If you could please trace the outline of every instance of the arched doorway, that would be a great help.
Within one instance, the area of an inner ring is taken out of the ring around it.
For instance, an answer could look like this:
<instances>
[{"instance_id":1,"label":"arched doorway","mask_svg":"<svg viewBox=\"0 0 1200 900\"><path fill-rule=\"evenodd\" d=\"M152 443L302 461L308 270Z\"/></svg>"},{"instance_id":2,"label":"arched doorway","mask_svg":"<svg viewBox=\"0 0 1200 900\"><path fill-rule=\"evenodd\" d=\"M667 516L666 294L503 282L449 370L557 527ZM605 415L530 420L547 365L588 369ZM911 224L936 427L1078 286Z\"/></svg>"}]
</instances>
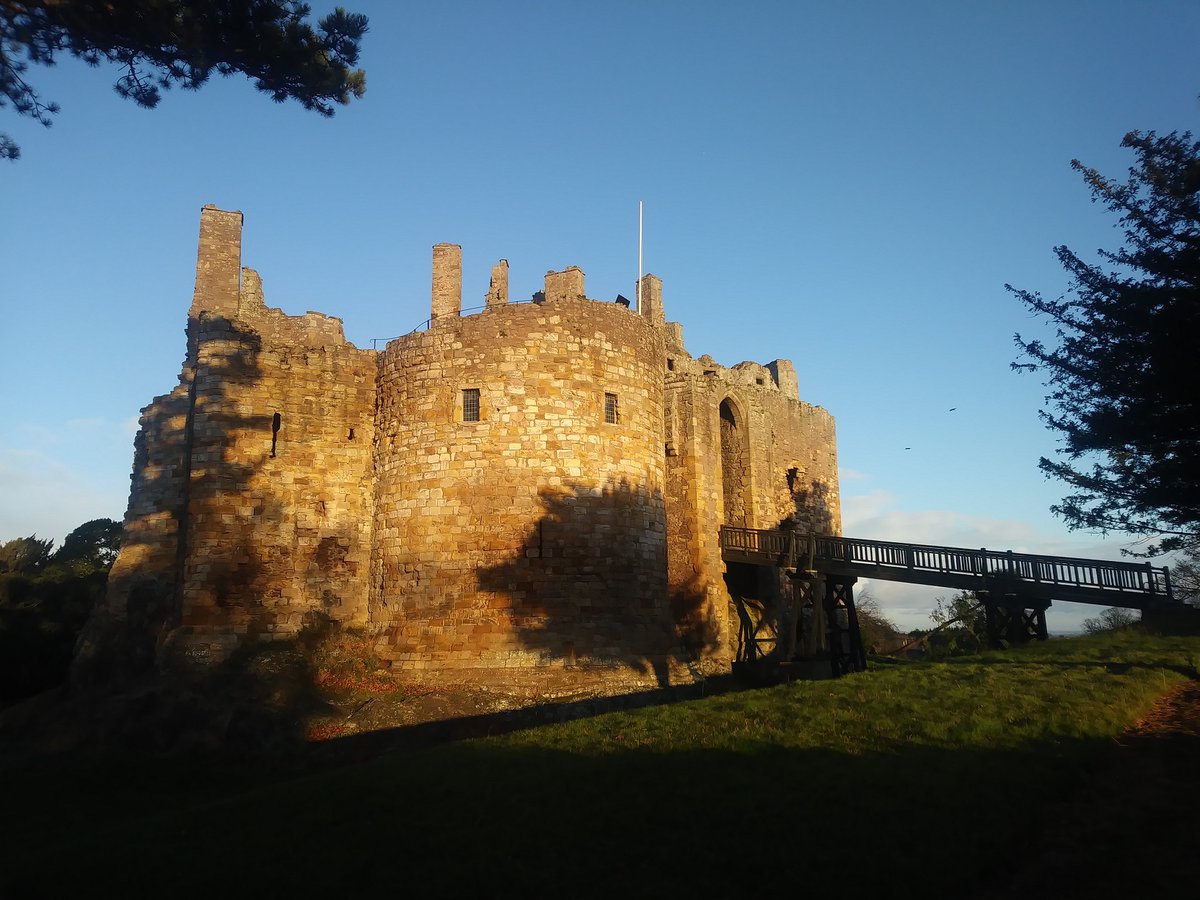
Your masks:
<instances>
[{"instance_id":1,"label":"arched doorway","mask_svg":"<svg viewBox=\"0 0 1200 900\"><path fill-rule=\"evenodd\" d=\"M729 397L721 402L719 410L720 430L721 468L724 506L724 524L747 528L751 523L748 499L748 466L749 462L745 419Z\"/></svg>"}]
</instances>

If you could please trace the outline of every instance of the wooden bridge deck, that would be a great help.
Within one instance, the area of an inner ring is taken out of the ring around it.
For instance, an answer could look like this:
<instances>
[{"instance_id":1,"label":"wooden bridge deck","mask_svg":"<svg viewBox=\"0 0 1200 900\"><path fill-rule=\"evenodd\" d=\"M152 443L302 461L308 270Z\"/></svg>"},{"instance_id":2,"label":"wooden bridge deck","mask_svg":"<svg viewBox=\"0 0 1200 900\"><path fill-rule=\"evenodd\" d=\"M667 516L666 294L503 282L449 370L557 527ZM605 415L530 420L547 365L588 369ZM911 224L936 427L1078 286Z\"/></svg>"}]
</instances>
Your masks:
<instances>
[{"instance_id":1,"label":"wooden bridge deck","mask_svg":"<svg viewBox=\"0 0 1200 900\"><path fill-rule=\"evenodd\" d=\"M1142 564L892 542L776 530L763 530L722 526L720 536L723 557L726 561L804 569L845 577L890 580L967 590L1015 593L1031 601L1067 601L1139 609L1178 605L1172 594L1168 568Z\"/></svg>"}]
</instances>

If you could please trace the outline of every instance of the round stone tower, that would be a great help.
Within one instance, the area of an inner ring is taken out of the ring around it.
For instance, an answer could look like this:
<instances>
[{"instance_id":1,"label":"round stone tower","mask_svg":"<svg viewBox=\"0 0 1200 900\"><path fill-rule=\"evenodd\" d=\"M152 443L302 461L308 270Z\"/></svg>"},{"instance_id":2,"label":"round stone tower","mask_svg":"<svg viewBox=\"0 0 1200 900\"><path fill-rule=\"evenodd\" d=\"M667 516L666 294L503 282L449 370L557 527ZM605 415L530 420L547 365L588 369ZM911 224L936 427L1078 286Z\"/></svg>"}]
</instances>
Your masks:
<instances>
[{"instance_id":1,"label":"round stone tower","mask_svg":"<svg viewBox=\"0 0 1200 900\"><path fill-rule=\"evenodd\" d=\"M507 284L493 283L485 311L465 318L458 314L455 246L439 245L434 254L434 317L428 330L391 341L380 357L375 463L376 487L370 619L388 632L381 652L409 669L505 670L563 665L596 665L663 675L667 659L677 648L667 597L663 401L664 333L654 320L623 305L585 299L581 270L547 274L545 295L530 303L507 304ZM452 277L438 278L440 264Z\"/></svg>"}]
</instances>

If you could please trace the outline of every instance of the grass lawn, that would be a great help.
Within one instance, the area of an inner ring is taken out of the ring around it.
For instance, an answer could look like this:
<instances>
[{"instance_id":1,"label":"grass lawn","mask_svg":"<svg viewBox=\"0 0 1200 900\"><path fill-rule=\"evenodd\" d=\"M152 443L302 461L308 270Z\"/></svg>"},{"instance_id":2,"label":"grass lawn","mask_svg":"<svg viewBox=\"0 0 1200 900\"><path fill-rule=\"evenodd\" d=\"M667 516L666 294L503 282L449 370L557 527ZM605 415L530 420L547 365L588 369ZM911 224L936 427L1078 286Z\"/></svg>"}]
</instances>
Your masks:
<instances>
[{"instance_id":1,"label":"grass lawn","mask_svg":"<svg viewBox=\"0 0 1200 900\"><path fill-rule=\"evenodd\" d=\"M963 896L1002 881L1012 863L1037 849L1050 807L1088 786L1118 734L1191 673L1200 659L1200 638L1123 633L1055 641L1014 651L943 663L890 665L834 682L807 682L724 695L400 754L303 774L165 760L29 765L0 770L0 800L6 832L0 846L0 896L305 896L383 891L437 896L550 895L619 897L840 892L843 896Z\"/></svg>"}]
</instances>

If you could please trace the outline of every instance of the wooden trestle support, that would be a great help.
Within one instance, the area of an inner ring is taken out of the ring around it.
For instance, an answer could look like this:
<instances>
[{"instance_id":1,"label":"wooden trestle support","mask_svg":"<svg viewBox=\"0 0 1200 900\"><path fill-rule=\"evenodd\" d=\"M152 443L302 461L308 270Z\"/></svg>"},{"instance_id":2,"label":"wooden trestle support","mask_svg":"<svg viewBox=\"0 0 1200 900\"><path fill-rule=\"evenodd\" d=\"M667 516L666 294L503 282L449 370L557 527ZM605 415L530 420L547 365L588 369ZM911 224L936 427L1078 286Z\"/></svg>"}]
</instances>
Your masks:
<instances>
[{"instance_id":1,"label":"wooden trestle support","mask_svg":"<svg viewBox=\"0 0 1200 900\"><path fill-rule=\"evenodd\" d=\"M866 661L853 594L853 586L858 579L851 577L838 577L827 575L824 580L825 590L824 602L827 638L833 677L838 677L845 674L866 670Z\"/></svg>"},{"instance_id":2,"label":"wooden trestle support","mask_svg":"<svg viewBox=\"0 0 1200 900\"><path fill-rule=\"evenodd\" d=\"M824 651L828 653L833 677L866 669L866 661L853 594L856 578L825 575L822 579L814 570L790 570L786 571L793 585L794 608L799 613L793 618L795 639L781 646L785 659L796 660L816 657ZM824 585L819 605L816 596L818 585Z\"/></svg>"},{"instance_id":3,"label":"wooden trestle support","mask_svg":"<svg viewBox=\"0 0 1200 900\"><path fill-rule=\"evenodd\" d=\"M1050 601L1024 598L1018 594L981 591L977 594L985 609L987 635L989 647L993 649L1002 649L1034 640L1046 641L1048 637L1046 610L1051 605Z\"/></svg>"}]
</instances>

